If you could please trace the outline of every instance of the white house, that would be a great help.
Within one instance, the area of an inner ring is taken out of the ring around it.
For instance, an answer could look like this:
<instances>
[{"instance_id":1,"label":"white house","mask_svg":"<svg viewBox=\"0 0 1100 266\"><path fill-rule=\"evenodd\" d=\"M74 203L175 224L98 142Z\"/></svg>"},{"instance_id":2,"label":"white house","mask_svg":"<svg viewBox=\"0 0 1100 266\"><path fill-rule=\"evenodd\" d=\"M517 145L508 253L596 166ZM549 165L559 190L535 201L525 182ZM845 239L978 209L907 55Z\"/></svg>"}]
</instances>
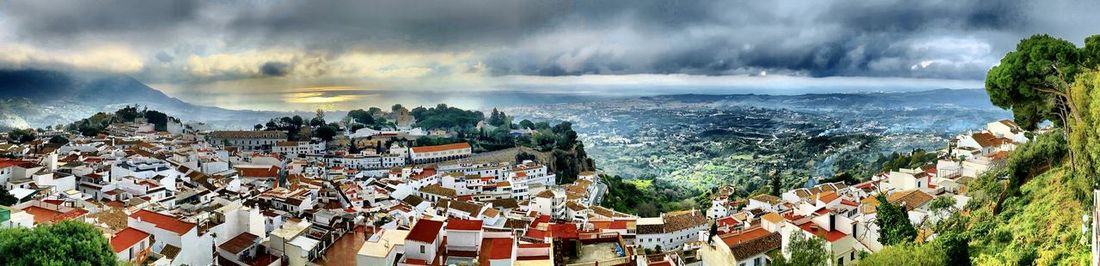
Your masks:
<instances>
[{"instance_id":1,"label":"white house","mask_svg":"<svg viewBox=\"0 0 1100 266\"><path fill-rule=\"evenodd\" d=\"M639 218L636 223L638 228L636 230L637 234L635 244L640 247L648 249L667 251L680 249L686 242L698 240L701 234L705 234L707 229L707 223L706 218L703 214L696 210L689 210L665 213L659 217L645 218Z\"/></svg>"},{"instance_id":2,"label":"white house","mask_svg":"<svg viewBox=\"0 0 1100 266\"><path fill-rule=\"evenodd\" d=\"M405 255L402 261L397 265L438 265L440 257L437 251L442 241L443 236L442 232L444 222L427 219L421 219L414 225L405 239Z\"/></svg>"}]
</instances>

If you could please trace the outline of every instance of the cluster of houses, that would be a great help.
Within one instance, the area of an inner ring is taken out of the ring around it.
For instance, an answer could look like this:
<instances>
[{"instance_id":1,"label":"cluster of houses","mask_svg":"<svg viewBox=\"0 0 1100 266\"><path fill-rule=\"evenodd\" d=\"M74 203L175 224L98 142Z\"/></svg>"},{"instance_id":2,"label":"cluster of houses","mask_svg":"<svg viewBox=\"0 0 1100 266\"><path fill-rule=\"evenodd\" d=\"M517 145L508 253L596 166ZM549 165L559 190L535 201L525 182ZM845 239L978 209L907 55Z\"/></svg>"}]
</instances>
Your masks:
<instances>
[{"instance_id":1,"label":"cluster of houses","mask_svg":"<svg viewBox=\"0 0 1100 266\"><path fill-rule=\"evenodd\" d=\"M955 137L946 149L940 152L938 161L912 169L904 168L875 175L868 181L857 184L832 183L814 184L784 192L779 196L762 194L741 201L729 198L733 188L722 188L713 199L707 215L717 224L718 235L704 237L697 249L697 254L704 265L764 265L773 261L769 254L790 255L789 242L793 233L823 239L834 265L849 265L858 261L861 253L875 253L883 248L876 220L877 208L880 204L878 196L883 194L889 203L905 208L910 222L918 228L949 216L951 212L962 209L970 199L966 194L965 185L968 179L976 178L990 169L1002 165L1016 146L1028 142L1028 137L1013 121L1003 120L987 124L986 129L978 132L968 132ZM931 202L938 197L951 197L956 205L945 210L931 209Z\"/></svg>"},{"instance_id":2,"label":"cluster of houses","mask_svg":"<svg viewBox=\"0 0 1100 266\"><path fill-rule=\"evenodd\" d=\"M389 146L384 149L367 148L355 154L327 141L288 141L285 131L215 131L187 129L177 133L151 130L146 123L112 125L108 133L90 138L63 131L42 132L36 140L26 143L0 143L5 158L0 160L0 185L17 199L15 204L0 207L0 227L31 227L68 220L86 222L101 230L120 261L154 265L284 265L345 264L354 261L361 265L513 265L556 265L562 262L613 265L638 261L632 244L635 233L635 217L597 206L602 191L596 173L582 173L576 181L562 185L548 166L535 161L506 162L459 160L473 155L469 143L411 147L393 137L417 132L376 132L372 135L344 135L346 139ZM62 136L70 140L66 144L48 143L51 136Z\"/></svg>"},{"instance_id":3,"label":"cluster of houses","mask_svg":"<svg viewBox=\"0 0 1100 266\"><path fill-rule=\"evenodd\" d=\"M776 254L790 255L789 240L793 234L823 238L836 265L852 264L862 253L882 250L876 220L877 195L884 194L890 203L904 206L914 226L937 220L949 214L929 208L936 197L953 197L959 209L966 203L965 182L1002 163L1015 146L1028 140L1023 131L1010 121L996 121L982 131L956 136L937 162L916 168L885 172L859 184L828 183L812 184L777 195L761 195L735 200L732 186L719 188L708 210L682 210L651 217L639 217L598 206L606 189L596 172L582 172L575 181L562 184L548 166L535 161L507 162L459 160L473 155L469 143L408 148L393 139L422 131L366 131L347 135L351 142L364 141L377 147L353 154L320 140L288 141L283 131L209 131L151 132L140 124L112 127L118 134L83 137L55 131L72 139L66 145L48 145L44 138L25 144L0 143L0 152L14 158L0 160L0 183L18 202L11 206L0 206L0 227L28 227L67 220L84 221L102 230L120 261L156 265L321 265L340 258L364 265L767 265Z\"/></svg>"}]
</instances>

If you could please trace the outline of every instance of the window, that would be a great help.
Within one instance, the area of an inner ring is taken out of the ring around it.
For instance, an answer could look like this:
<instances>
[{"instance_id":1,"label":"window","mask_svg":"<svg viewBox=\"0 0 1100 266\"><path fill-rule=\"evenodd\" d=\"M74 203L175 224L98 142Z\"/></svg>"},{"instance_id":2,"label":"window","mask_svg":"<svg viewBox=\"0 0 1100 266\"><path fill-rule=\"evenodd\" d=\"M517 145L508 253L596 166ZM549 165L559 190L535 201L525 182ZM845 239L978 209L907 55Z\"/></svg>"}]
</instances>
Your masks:
<instances>
[{"instance_id":1,"label":"window","mask_svg":"<svg viewBox=\"0 0 1100 266\"><path fill-rule=\"evenodd\" d=\"M761 259L762 258L758 257L753 260L754 261L754 265L762 265L761 263Z\"/></svg>"},{"instance_id":2,"label":"window","mask_svg":"<svg viewBox=\"0 0 1100 266\"><path fill-rule=\"evenodd\" d=\"M426 248L424 245L421 245L420 248L420 253L426 253L425 247Z\"/></svg>"},{"instance_id":3,"label":"window","mask_svg":"<svg viewBox=\"0 0 1100 266\"><path fill-rule=\"evenodd\" d=\"M853 262L856 258L856 254L853 250L850 254L850 258Z\"/></svg>"},{"instance_id":4,"label":"window","mask_svg":"<svg viewBox=\"0 0 1100 266\"><path fill-rule=\"evenodd\" d=\"M844 265L844 259L845 258L842 257L838 258L837 265L842 265L840 266Z\"/></svg>"}]
</instances>

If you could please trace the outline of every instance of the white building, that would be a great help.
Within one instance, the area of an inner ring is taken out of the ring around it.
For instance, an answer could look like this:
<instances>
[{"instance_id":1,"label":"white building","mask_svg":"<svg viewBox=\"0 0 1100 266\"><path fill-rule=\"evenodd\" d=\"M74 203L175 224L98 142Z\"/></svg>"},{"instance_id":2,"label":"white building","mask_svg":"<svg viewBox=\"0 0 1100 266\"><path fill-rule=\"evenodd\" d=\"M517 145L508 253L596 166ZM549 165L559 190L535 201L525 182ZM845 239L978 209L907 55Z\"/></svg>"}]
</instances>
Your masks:
<instances>
[{"instance_id":1,"label":"white building","mask_svg":"<svg viewBox=\"0 0 1100 266\"><path fill-rule=\"evenodd\" d=\"M397 265L438 265L440 257L437 251L441 244L443 237L442 229L444 222L426 219L421 219L414 225L405 239L405 246L404 259Z\"/></svg>"},{"instance_id":2,"label":"white building","mask_svg":"<svg viewBox=\"0 0 1100 266\"><path fill-rule=\"evenodd\" d=\"M441 145L413 147L410 150L410 158L413 162L418 164L438 162L469 157L472 153L472 148L468 143L463 142L459 143Z\"/></svg>"},{"instance_id":3,"label":"white building","mask_svg":"<svg viewBox=\"0 0 1100 266\"><path fill-rule=\"evenodd\" d=\"M701 234L706 234L707 226L706 218L703 214L696 210L689 210L687 211L681 211L665 213L659 217L641 218L637 219L637 235L635 244L642 248L665 251L678 250L686 243L690 241L695 241L699 239Z\"/></svg>"},{"instance_id":4,"label":"white building","mask_svg":"<svg viewBox=\"0 0 1100 266\"><path fill-rule=\"evenodd\" d=\"M279 142L287 140L287 133L280 131L213 131L207 137L211 145L218 146L227 145L237 147L244 151L265 150L269 150Z\"/></svg>"}]
</instances>

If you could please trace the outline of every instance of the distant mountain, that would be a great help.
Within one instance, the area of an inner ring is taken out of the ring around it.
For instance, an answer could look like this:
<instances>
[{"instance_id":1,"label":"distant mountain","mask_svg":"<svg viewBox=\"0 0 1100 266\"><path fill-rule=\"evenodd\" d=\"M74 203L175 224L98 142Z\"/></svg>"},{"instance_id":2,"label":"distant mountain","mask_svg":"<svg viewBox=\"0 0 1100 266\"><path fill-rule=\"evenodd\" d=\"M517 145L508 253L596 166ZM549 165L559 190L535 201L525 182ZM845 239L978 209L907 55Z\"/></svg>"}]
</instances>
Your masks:
<instances>
[{"instance_id":1,"label":"distant mountain","mask_svg":"<svg viewBox=\"0 0 1100 266\"><path fill-rule=\"evenodd\" d=\"M1000 109L992 105L985 90L981 89L938 89L934 90L907 92L871 93L834 93L790 95L742 94L723 95L687 94L640 97L639 99L657 101L675 101L693 103L713 103L717 105L746 106L798 109L831 109L838 108L849 109L854 107L867 108L873 108L877 107L889 109L900 108L955 107Z\"/></svg>"},{"instance_id":2,"label":"distant mountain","mask_svg":"<svg viewBox=\"0 0 1100 266\"><path fill-rule=\"evenodd\" d=\"M187 121L193 120L205 122L219 128L251 128L251 125L264 121L272 117L288 115L282 112L235 110L191 104L165 94L129 76L114 74L76 73L42 70L0 70L0 110L6 110L4 117L0 117L0 127L43 127L51 125L64 124L87 117L97 112L112 112L126 105L137 105L164 112ZM29 102L34 108L26 108L26 104L14 105L23 101Z\"/></svg>"}]
</instances>

